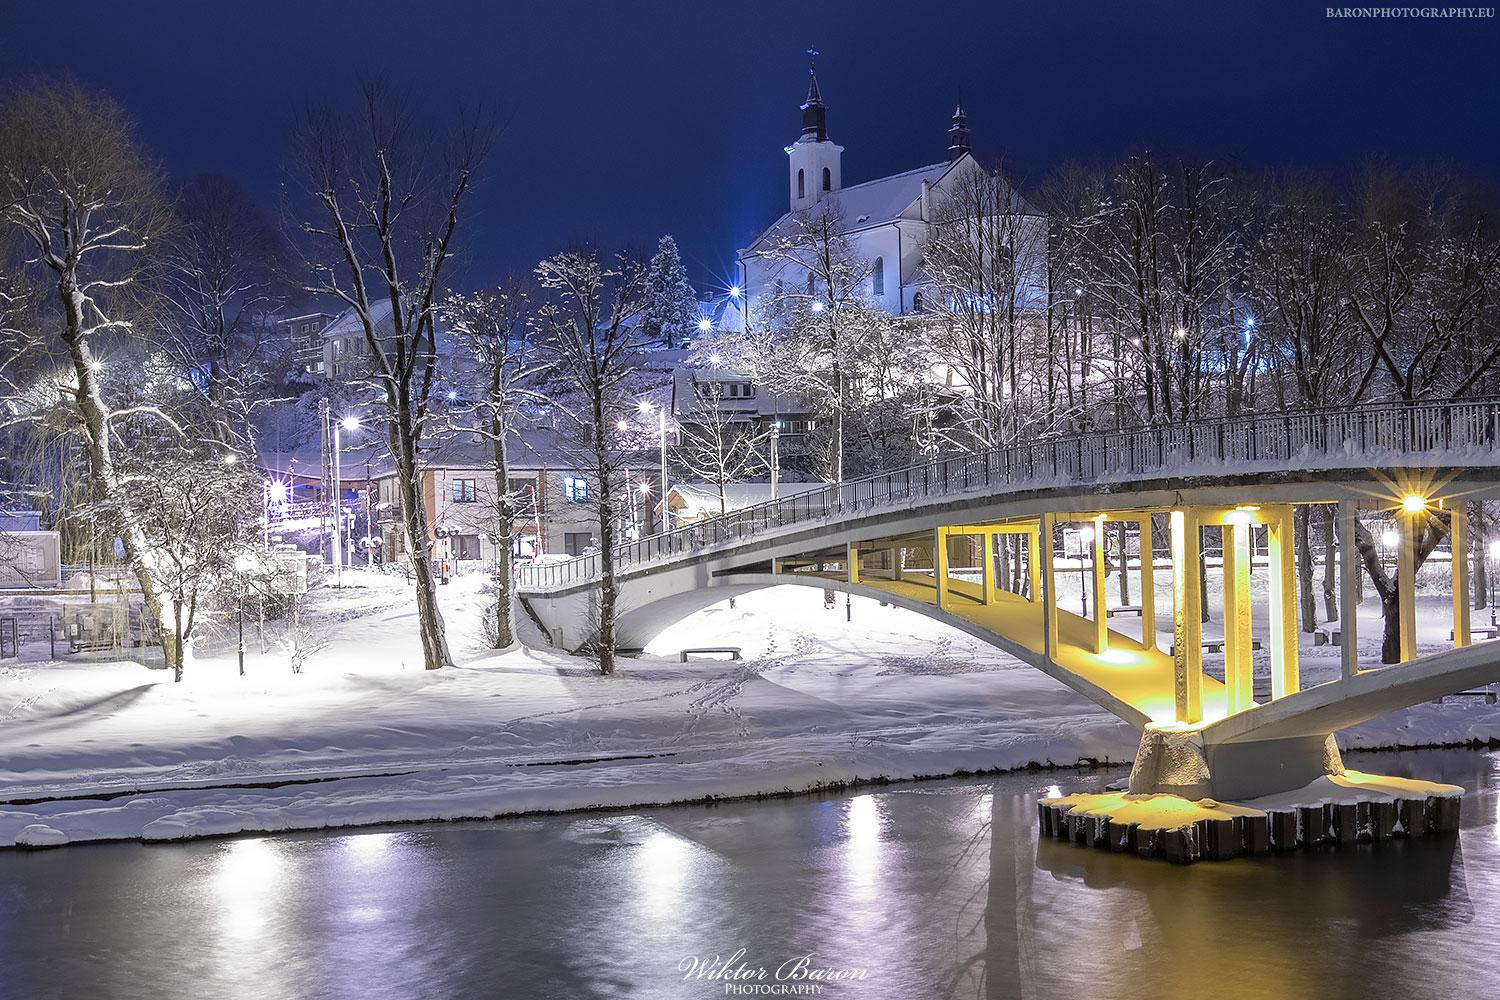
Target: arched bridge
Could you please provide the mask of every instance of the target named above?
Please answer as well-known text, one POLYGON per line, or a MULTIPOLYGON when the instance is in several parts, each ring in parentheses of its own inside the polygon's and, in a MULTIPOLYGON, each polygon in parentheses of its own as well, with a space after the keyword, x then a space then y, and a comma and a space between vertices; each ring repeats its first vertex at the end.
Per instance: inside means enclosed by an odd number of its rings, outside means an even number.
MULTIPOLYGON (((1274 413, 1055 438, 947 458, 761 504, 618 546, 613 551, 620 594, 617 642, 639 648, 676 620, 737 594, 787 583, 850 592, 928 615, 985 640, 1049 674, 1146 731, 1132 786, 1236 798, 1297 787, 1338 764, 1330 733, 1396 709, 1500 679, 1500 643, 1470 647, 1467 503, 1500 493, 1500 400, 1465 400, 1274 413), (1336 519, 1341 671, 1334 679, 1306 685, 1299 662, 1294 510, 1315 503, 1336 519), (1363 584, 1356 534, 1362 516, 1389 522, 1399 604, 1400 665, 1360 662, 1355 610, 1363 584), (1423 533, 1432 523, 1451 537, 1452 649, 1417 658, 1415 574, 1423 533), (1252 616, 1263 619, 1270 663, 1269 686, 1257 691, 1252 671, 1252 616), (1155 770, 1163 739, 1196 747, 1197 765, 1155 770), (1220 677, 1204 672, 1205 647, 1224 658, 1220 677), (1111 558, 1126 591, 1109 604, 1111 558), (1212 617, 1223 629, 1206 642, 1202 624, 1212 617), (1170 581, 1170 598, 1163 601, 1157 582, 1170 581), (1205 538, 1219 554, 1205 559, 1205 538)), ((599 586, 600 554, 520 570, 519 596, 560 647, 585 645, 599 586)))

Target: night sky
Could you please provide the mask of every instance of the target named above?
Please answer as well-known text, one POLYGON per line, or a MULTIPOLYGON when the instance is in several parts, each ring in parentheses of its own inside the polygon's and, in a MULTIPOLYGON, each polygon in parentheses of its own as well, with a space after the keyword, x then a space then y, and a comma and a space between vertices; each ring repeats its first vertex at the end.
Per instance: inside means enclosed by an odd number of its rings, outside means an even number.
POLYGON ((844 145, 845 184, 944 159, 949 114, 961 98, 982 160, 1001 156, 1024 184, 1067 159, 1111 156, 1139 143, 1265 164, 1349 165, 1370 154, 1455 160, 1489 176, 1500 176, 1495 53, 1500 21, 1329 21, 1319 0, 1148 2, 1144 0, 965 0, 961 2, 533 2, 133 2, 6 0, 0 6, 0 73, 8 79, 65 73, 122 101, 141 125, 142 138, 174 178, 212 170, 235 177, 272 211, 277 207, 290 127, 309 101, 351 101, 360 79, 380 78, 437 115, 459 101, 482 105, 506 124, 465 223, 466 284, 530 266, 549 250, 583 237, 604 245, 650 246, 663 231, 675 234, 694 278, 706 286, 729 275, 734 253, 786 206, 785 146, 797 137, 809 46, 815 46, 832 139, 844 145))

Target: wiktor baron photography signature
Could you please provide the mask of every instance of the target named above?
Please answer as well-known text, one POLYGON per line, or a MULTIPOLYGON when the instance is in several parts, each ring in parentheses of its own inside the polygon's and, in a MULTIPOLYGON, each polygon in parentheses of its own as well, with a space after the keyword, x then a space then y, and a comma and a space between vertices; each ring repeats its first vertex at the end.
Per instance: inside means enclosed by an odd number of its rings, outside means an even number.
POLYGON ((696 981, 721 987, 723 996, 817 996, 836 984, 865 980, 870 973, 863 967, 843 967, 825 964, 811 953, 795 956, 776 963, 761 963, 747 959, 747 949, 741 948, 726 957, 717 954, 710 956, 684 956, 676 966, 685 981, 696 981))

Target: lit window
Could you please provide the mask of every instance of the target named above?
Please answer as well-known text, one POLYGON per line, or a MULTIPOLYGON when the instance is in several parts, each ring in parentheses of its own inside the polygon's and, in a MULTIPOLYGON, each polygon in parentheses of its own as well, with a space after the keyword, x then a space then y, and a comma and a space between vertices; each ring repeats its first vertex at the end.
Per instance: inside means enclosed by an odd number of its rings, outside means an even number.
POLYGON ((452 499, 454 503, 471 503, 476 502, 476 481, 470 477, 466 479, 456 479, 452 481, 452 499))
POLYGON ((564 480, 564 494, 567 501, 573 503, 585 503, 589 500, 588 482, 586 478, 581 476, 566 476, 564 480))

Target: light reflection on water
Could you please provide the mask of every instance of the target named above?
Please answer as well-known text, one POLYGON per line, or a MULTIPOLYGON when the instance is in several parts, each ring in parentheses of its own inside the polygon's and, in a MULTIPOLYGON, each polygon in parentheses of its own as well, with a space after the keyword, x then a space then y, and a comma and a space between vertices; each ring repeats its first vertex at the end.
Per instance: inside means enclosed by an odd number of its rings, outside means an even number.
POLYGON ((1034 798, 1055 781, 1064 790, 1099 786, 1117 774, 932 783, 840 797, 333 834, 246 838, 169 846, 109 845, 0 856, 0 996, 168 998, 596 997, 699 998, 725 996, 722 981, 684 981, 678 965, 689 956, 726 959, 743 948, 742 965, 769 971, 809 954, 811 967, 862 967, 867 978, 825 986, 824 997, 1387 997, 1500 996, 1500 822, 1500 757, 1465 750, 1358 758, 1361 769, 1455 780, 1470 787, 1461 835, 1181 868, 1037 840, 1034 798))

